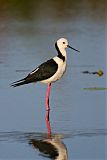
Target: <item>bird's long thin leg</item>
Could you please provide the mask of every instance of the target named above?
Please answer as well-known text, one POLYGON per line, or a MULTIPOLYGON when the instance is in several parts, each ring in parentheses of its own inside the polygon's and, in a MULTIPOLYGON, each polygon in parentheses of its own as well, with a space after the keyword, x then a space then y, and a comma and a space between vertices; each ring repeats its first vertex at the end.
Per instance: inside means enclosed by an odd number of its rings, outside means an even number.
POLYGON ((51 88, 51 83, 49 83, 48 86, 46 94, 46 109, 47 111, 50 110, 49 101, 50 92, 51 88))
POLYGON ((50 120, 49 116, 50 110, 47 110, 46 113, 46 123, 48 135, 48 138, 52 137, 51 136, 51 129, 50 120))

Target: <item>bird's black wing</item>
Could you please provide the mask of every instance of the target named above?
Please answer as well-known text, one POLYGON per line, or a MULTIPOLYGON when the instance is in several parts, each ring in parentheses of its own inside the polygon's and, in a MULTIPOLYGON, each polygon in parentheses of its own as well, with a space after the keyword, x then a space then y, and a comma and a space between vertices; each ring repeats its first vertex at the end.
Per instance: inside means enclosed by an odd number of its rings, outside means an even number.
POLYGON ((58 68, 58 64, 52 59, 51 59, 47 61, 42 64, 30 73, 26 78, 26 80, 32 82, 45 80, 53 76, 56 72, 58 68))
POLYGON ((18 81, 14 82, 11 86, 15 87, 26 84, 39 81, 45 80, 53 76, 56 72, 58 68, 58 64, 52 59, 49 60, 43 63, 30 73, 29 72, 28 76, 18 81))

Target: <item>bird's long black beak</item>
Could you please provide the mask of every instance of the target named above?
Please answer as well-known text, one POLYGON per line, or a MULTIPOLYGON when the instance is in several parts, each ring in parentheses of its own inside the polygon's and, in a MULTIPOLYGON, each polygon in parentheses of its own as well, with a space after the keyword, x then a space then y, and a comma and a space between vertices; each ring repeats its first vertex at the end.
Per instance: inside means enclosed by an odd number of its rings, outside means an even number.
POLYGON ((74 48, 69 45, 67 46, 75 51, 80 52, 80 51, 74 48))

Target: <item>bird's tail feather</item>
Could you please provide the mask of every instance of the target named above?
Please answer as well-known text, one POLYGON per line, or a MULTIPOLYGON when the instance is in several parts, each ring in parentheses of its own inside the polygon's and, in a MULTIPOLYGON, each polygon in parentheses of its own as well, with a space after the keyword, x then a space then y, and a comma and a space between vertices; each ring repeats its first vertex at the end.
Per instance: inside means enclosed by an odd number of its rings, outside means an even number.
POLYGON ((14 87, 15 87, 26 84, 28 83, 25 78, 23 79, 22 79, 12 83, 11 86, 14 87))

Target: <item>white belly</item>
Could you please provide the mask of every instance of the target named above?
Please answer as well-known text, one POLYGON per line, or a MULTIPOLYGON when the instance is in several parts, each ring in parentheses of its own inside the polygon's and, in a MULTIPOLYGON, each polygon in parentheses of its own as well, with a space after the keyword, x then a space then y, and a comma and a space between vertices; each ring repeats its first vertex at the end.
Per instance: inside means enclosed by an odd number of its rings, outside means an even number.
POLYGON ((57 57, 54 57, 54 59, 58 65, 58 68, 56 73, 51 77, 45 80, 41 81, 43 83, 51 83, 56 81, 60 79, 63 75, 66 70, 66 60, 63 62, 64 61, 57 57))

